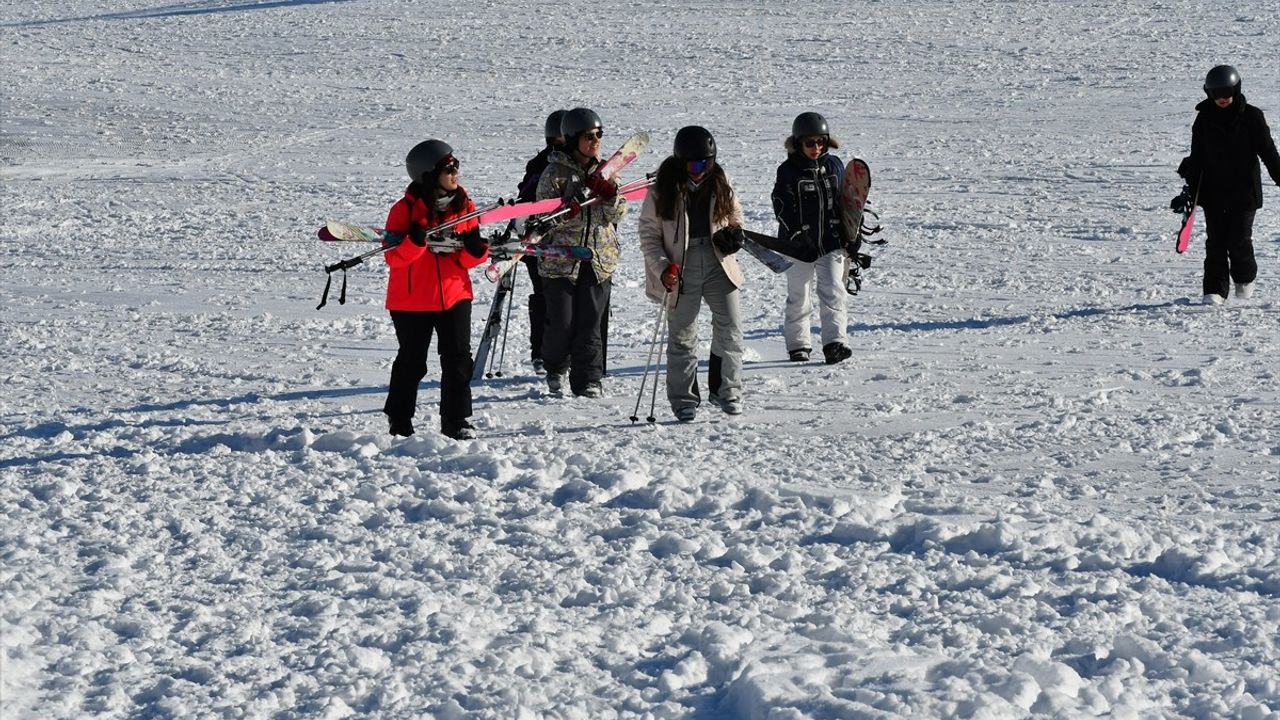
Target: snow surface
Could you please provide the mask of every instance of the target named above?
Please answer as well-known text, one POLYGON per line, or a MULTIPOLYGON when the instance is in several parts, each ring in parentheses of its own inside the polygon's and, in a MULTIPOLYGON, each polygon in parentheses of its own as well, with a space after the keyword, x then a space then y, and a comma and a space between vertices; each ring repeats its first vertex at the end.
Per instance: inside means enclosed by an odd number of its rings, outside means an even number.
MULTIPOLYGON (((536 3, 343 0, 209 0, 189 2, 30 0, 3 8, 2 243, 0 256, 0 605, 2 717, 712 718, 758 720, 911 717, 1280 717, 1280 289, 1280 195, 1271 187, 1255 228, 1261 275, 1253 301, 1198 307, 1201 249, 1174 255, 1171 198, 1204 71, 1222 61, 1240 67, 1248 96, 1280 125, 1280 18, 1273 1, 871 2, 536 3), (695 425, 675 425, 660 399, 658 424, 630 424, 655 311, 644 299, 634 213, 622 224, 627 252, 616 286, 605 400, 549 399, 523 363, 526 316, 515 313, 505 376, 475 388, 479 440, 459 443, 434 434, 437 383, 425 382, 416 437, 392 441, 379 414, 395 340, 381 305, 385 270, 376 262, 350 272, 350 303, 316 310, 325 265, 356 252, 313 239, 324 219, 378 222, 403 188, 401 158, 414 142, 440 135, 456 146, 466 183, 482 201, 511 194, 550 109, 583 104, 599 110, 611 139, 648 128, 657 144, 626 177, 658 164, 676 127, 695 122, 713 129, 753 227, 770 230, 769 189, 792 116, 816 108, 875 173, 872 197, 891 239, 850 308, 854 359, 839 366, 787 364, 780 332, 784 282, 746 258, 747 414, 734 421, 711 409, 695 425)), ((477 271, 477 317, 493 291, 477 271)))

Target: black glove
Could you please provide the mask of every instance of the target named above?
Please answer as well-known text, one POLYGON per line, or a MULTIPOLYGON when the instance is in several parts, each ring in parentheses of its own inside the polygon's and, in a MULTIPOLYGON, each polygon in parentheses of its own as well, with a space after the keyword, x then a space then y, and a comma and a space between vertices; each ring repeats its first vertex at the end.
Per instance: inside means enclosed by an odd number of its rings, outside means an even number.
POLYGON ((415 223, 410 226, 408 234, 411 242, 420 247, 425 247, 426 243, 427 233, 425 229, 415 223))
POLYGON ((1194 198, 1189 187, 1185 186, 1179 195, 1176 195, 1170 203, 1170 208, 1173 212, 1183 214, 1189 213, 1194 205, 1194 198))
POLYGON ((715 232, 712 237, 712 241, 716 248, 720 250, 723 255, 731 255, 737 252, 743 247, 744 235, 742 228, 733 226, 728 226, 715 232))
POLYGON ((484 256, 488 249, 488 245, 482 237, 478 225, 460 236, 465 250, 474 257, 480 258, 484 256))

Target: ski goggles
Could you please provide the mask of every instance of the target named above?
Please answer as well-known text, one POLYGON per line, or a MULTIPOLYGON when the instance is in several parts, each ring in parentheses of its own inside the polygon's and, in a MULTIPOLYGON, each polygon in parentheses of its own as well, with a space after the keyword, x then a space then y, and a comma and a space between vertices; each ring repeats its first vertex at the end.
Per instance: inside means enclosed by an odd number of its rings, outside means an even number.
POLYGON ((826 136, 813 136, 804 139, 802 144, 806 148, 826 147, 828 143, 828 140, 826 136))
POLYGON ((584 132, 579 135, 579 139, 595 139, 597 140, 602 139, 604 134, 602 129, 598 129, 584 132))
POLYGON ((1216 88, 1210 89, 1206 88, 1205 91, 1209 98, 1215 100, 1229 98, 1234 96, 1236 89, 1235 87, 1225 87, 1223 88, 1216 88))
POLYGON ((698 176, 708 172, 714 163, 714 158, 706 158, 698 160, 691 160, 686 162, 686 170, 690 176, 698 176))
POLYGON ((460 161, 452 155, 450 155, 442 159, 438 166, 440 172, 454 174, 458 173, 460 166, 460 161))

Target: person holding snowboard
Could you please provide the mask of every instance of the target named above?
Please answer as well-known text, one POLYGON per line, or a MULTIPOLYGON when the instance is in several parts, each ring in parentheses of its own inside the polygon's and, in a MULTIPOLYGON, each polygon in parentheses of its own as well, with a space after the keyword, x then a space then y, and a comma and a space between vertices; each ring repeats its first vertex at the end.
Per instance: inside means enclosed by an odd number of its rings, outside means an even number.
POLYGON ((1223 304, 1233 280, 1237 299, 1248 299, 1252 294, 1257 270, 1252 241, 1252 228, 1256 212, 1264 205, 1259 158, 1265 163, 1271 179, 1280 186, 1280 156, 1261 110, 1247 103, 1238 72, 1230 65, 1219 65, 1208 71, 1203 88, 1208 98, 1195 106, 1198 114, 1193 124, 1190 155, 1183 159, 1177 171, 1188 185, 1170 204, 1177 213, 1189 210, 1194 202, 1203 209, 1206 232, 1206 254, 1202 286, 1205 304, 1223 304))
MULTIPOLYGON (((528 298, 528 310, 530 325, 530 343, 531 363, 536 374, 541 375, 545 373, 544 362, 542 355, 542 340, 546 322, 546 309, 542 278, 538 270, 538 257, 526 254, 521 260, 528 273, 532 291, 528 298)), ((546 119, 544 126, 545 147, 535 156, 527 162, 524 176, 518 186, 518 202, 530 202, 536 200, 539 181, 548 164, 551 153, 563 149, 564 142, 560 127, 565 110, 554 110, 546 119)))
POLYGON ((787 272, 788 293, 784 314, 784 336, 789 360, 807 363, 811 353, 810 325, 812 312, 811 293, 816 281, 824 358, 827 364, 835 364, 852 356, 847 337, 847 293, 842 284, 845 259, 846 232, 843 226, 840 199, 845 164, 829 151, 839 147, 838 141, 830 134, 827 120, 817 112, 804 112, 794 119, 790 136, 784 142, 789 157, 778 167, 772 200, 779 227, 778 238, 795 248, 788 255, 799 258, 814 257, 814 262, 796 261, 787 272))
POLYGON ((398 352, 393 364, 384 412, 390 421, 390 434, 404 437, 414 434, 413 420, 419 383, 425 375, 428 348, 434 333, 441 365, 440 420, 442 433, 454 439, 474 439, 476 429, 468 422, 472 412, 470 382, 473 366, 470 344, 472 287, 468 271, 486 261, 489 249, 480 234, 478 220, 472 219, 451 229, 464 247, 452 250, 428 246, 430 229, 475 210, 475 205, 459 182, 459 163, 448 143, 432 138, 413 147, 406 157, 406 168, 411 181, 403 197, 391 207, 385 226, 388 232, 406 238, 383 254, 390 269, 385 306, 390 312, 398 343, 398 352))
POLYGON ((548 233, 543 243, 591 247, 595 255, 590 262, 579 262, 572 258, 541 257, 538 266, 543 282, 547 316, 542 349, 549 393, 560 396, 566 374, 573 395, 597 399, 603 395, 604 352, 601 328, 611 293, 611 277, 622 255, 616 225, 626 212, 625 200, 618 192, 617 183, 596 174, 604 126, 595 111, 579 107, 564 112, 560 128, 565 141, 564 149, 552 152, 538 185, 537 199, 560 198, 572 208, 567 220, 548 233), (600 204, 585 208, 580 206, 589 194, 601 198, 600 204))
POLYGON ((677 131, 672 154, 659 167, 655 184, 644 200, 639 223, 639 236, 646 267, 646 294, 650 299, 668 304, 667 397, 676 416, 682 422, 694 421, 701 400, 697 380, 697 319, 703 300, 712 312, 712 342, 708 382, 709 398, 730 415, 741 415, 741 374, 744 343, 738 291, 744 279, 734 254, 742 247, 743 214, 740 203, 722 167, 716 161, 716 142, 711 133, 703 127, 687 126, 677 131))

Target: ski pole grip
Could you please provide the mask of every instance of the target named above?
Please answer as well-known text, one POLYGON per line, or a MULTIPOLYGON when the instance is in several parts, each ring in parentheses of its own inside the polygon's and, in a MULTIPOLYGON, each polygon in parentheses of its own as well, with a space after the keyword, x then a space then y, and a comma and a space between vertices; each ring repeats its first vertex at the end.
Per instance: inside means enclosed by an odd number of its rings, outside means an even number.
POLYGON ((344 270, 361 265, 364 261, 363 257, 354 257, 325 267, 325 271, 330 274, 339 270, 344 270))

